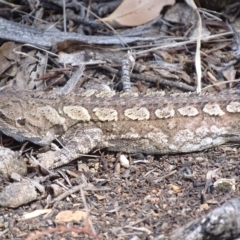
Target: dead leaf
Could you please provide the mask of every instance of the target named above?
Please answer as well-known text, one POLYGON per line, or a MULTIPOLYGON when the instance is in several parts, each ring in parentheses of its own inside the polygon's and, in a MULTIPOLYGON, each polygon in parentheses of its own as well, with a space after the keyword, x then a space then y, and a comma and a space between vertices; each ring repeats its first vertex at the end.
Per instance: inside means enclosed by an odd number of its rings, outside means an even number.
POLYGON ((12 42, 7 42, 3 44, 0 49, 0 74, 1 74, 7 70, 10 66, 20 58, 20 55, 13 52, 13 49, 19 46, 12 42))
POLYGON ((118 28, 116 27, 133 26, 138 26, 142 24, 144 24, 151 21, 157 17, 160 13, 164 6, 169 5, 173 5, 175 2, 175 0, 134 0, 128 1, 130 0, 124 0, 114 12, 107 17, 102 19, 101 20, 106 22, 112 26, 113 27, 118 28))
POLYGON ((223 73, 224 77, 228 80, 226 81, 231 81, 236 79, 236 71, 234 67, 232 66, 229 67, 229 68, 223 71, 223 73))
POLYGON ((57 223, 61 223, 73 221, 79 222, 80 221, 83 219, 86 219, 88 217, 88 213, 84 211, 79 210, 75 211, 67 210, 61 212, 56 216, 55 220, 57 223))
POLYGON ((180 187, 173 184, 170 184, 170 188, 176 193, 180 192, 181 188, 180 190, 180 187))
POLYGON ((106 198, 106 196, 104 195, 94 194, 95 197, 99 200, 107 199, 106 198))
POLYGON ((27 55, 29 57, 24 57, 19 60, 18 65, 18 71, 16 75, 16 87, 19 89, 28 89, 28 85, 30 78, 31 72, 35 69, 37 64, 37 60, 33 57, 36 55, 36 50, 33 50, 27 53, 27 55))
POLYGON ((210 209, 209 205, 206 203, 200 205, 200 209, 201 211, 208 210, 210 209))

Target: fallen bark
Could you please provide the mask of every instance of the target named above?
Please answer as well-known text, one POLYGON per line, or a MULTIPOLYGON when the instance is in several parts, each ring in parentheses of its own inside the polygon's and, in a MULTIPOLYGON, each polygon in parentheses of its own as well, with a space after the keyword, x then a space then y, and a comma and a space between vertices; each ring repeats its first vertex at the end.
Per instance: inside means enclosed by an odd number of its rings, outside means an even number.
POLYGON ((58 31, 46 31, 35 28, 30 26, 26 26, 15 22, 6 20, 7 19, 0 18, 0 38, 3 39, 25 43, 36 45, 49 48, 53 46, 53 44, 59 43, 68 40, 73 40, 91 44, 101 44, 105 45, 116 44, 130 43, 138 41, 149 41, 155 39, 150 37, 142 38, 144 37, 125 37, 121 36, 120 39, 117 35, 115 36, 91 36, 83 35, 75 33, 66 33, 58 31))
POLYGON ((203 217, 193 221, 178 229, 170 236, 170 240, 217 240, 215 239, 222 240, 230 240, 240 237, 240 198, 236 198, 228 201, 221 206, 213 210, 203 217))

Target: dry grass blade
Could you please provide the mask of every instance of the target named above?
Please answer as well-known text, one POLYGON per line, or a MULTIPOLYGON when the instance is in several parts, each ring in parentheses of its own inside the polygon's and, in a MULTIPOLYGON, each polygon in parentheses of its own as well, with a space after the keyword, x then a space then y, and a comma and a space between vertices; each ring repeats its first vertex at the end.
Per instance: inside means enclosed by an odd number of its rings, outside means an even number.
POLYGON ((187 4, 193 8, 196 12, 198 17, 197 30, 198 30, 197 39, 196 49, 195 60, 195 67, 197 75, 197 86, 196 90, 198 94, 201 94, 201 80, 202 76, 201 67, 201 58, 200 54, 201 44, 202 22, 201 17, 199 13, 198 9, 194 1, 192 0, 186 0, 187 4))

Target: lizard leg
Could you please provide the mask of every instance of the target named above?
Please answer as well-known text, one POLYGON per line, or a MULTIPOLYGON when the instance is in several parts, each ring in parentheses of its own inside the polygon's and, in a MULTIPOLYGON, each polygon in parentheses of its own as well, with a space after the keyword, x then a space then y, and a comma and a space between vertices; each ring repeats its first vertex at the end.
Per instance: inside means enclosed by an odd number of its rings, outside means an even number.
POLYGON ((68 133, 67 141, 62 149, 59 149, 55 151, 49 151, 45 153, 38 154, 37 157, 38 160, 41 165, 48 169, 55 168, 62 165, 66 164, 77 158, 82 154, 84 154, 88 153, 95 148, 96 148, 101 141, 103 133, 102 133, 101 129, 100 129, 96 127, 88 127, 88 128, 77 130, 74 132, 68 133))

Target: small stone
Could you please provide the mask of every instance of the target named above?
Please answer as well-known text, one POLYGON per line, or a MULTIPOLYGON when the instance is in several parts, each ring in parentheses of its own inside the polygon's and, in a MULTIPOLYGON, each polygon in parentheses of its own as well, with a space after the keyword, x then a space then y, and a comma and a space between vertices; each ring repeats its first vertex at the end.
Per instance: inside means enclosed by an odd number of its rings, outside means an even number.
POLYGON ((16 208, 24 204, 26 204, 37 199, 37 192, 35 188, 31 182, 29 181, 24 181, 20 182, 11 184, 3 189, 0 195, 0 206, 4 207, 15 208, 16 208))
POLYGON ((123 155, 120 155, 120 160, 121 166, 126 167, 124 168, 129 168, 130 164, 129 165, 129 160, 127 159, 125 155, 121 154, 123 155))

